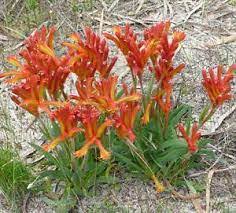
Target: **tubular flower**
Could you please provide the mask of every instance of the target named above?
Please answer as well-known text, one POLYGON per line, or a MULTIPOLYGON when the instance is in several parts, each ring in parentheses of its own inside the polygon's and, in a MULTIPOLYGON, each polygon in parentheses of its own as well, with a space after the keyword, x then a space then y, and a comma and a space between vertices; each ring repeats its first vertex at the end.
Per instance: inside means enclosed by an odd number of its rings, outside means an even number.
POLYGON ((168 35, 166 34, 164 34, 162 44, 161 58, 164 60, 168 61, 169 63, 172 62, 174 56, 176 51, 179 46, 180 42, 182 42, 185 38, 186 36, 184 32, 179 31, 175 31, 173 34, 171 42, 168 39, 168 35))
POLYGON ((69 58, 66 56, 61 57, 57 57, 54 52, 53 46, 53 42, 55 29, 51 28, 47 31, 46 27, 42 27, 41 30, 37 31, 24 42, 25 48, 19 54, 23 60, 22 64, 15 56, 11 56, 8 60, 10 63, 17 67, 17 69, 1 74, 0 73, 0 77, 8 77, 7 83, 17 83, 25 80, 33 75, 37 75, 42 83, 44 81, 44 86, 48 91, 51 96, 55 99, 58 91, 63 89, 64 83, 69 73, 69 58))
POLYGON ((233 70, 235 69, 236 65, 232 65, 227 71, 224 75, 223 72, 223 67, 219 65, 217 68, 217 73, 214 72, 213 68, 210 68, 208 72, 210 72, 208 76, 207 73, 206 68, 202 70, 203 79, 202 83, 204 88, 208 95, 213 107, 217 107, 221 105, 226 101, 231 99, 232 95, 230 94, 231 90, 230 82, 233 78, 233 70))
POLYGON ((27 78, 26 82, 15 86, 12 88, 12 92, 15 96, 12 96, 12 100, 21 107, 37 117, 39 116, 39 112, 40 108, 42 108, 47 109, 45 108, 44 91, 44 86, 42 82, 40 82, 38 76, 33 75, 29 78, 27 78))
POLYGON ((52 142, 43 146, 43 149, 46 151, 50 151, 56 147, 59 143, 74 136, 77 133, 83 131, 82 129, 77 127, 78 122, 77 113, 77 108, 73 107, 69 104, 67 104, 61 108, 58 109, 50 114, 51 120, 56 121, 58 122, 60 129, 60 135, 53 140, 52 141, 52 142))
POLYGON ((172 80, 174 76, 182 71, 185 66, 184 64, 181 64, 175 68, 167 61, 164 59, 159 59, 156 63, 154 67, 150 67, 150 71, 154 72, 155 74, 156 80, 161 83, 161 87, 163 83, 163 82, 168 83, 172 80))
POLYGON ((144 114, 142 118, 142 123, 144 124, 148 124, 150 119, 150 114, 152 107, 153 102, 151 99, 147 105, 145 109, 144 114))
POLYGON ((163 88, 162 88, 158 90, 156 95, 153 99, 157 102, 158 105, 161 109, 165 115, 165 119, 167 123, 169 117, 169 113, 171 109, 171 99, 172 89, 172 85, 170 83, 164 82, 163 83, 163 88))
POLYGON ((66 42, 62 43, 69 48, 69 54, 71 58, 70 62, 72 66, 74 71, 78 76, 82 80, 87 77, 93 77, 95 71, 98 71, 102 77, 107 77, 114 65, 118 57, 113 57, 110 62, 108 55, 109 53, 109 49, 105 40, 106 39, 102 39, 97 35, 89 28, 85 28, 85 37, 84 42, 78 34, 72 34, 70 38, 76 42, 74 43, 70 43, 66 42))
POLYGON ((133 143, 136 137, 133 131, 135 119, 136 119, 136 116, 140 109, 140 107, 137 102, 135 103, 123 103, 120 107, 120 109, 119 113, 114 114, 113 119, 114 119, 114 123, 116 130, 117 133, 120 138, 124 139, 128 138, 133 143))
POLYGON ((161 52, 163 43, 167 40, 165 39, 168 35, 170 28, 170 21, 165 21, 167 22, 162 22, 158 23, 155 25, 151 27, 144 30, 144 37, 145 41, 151 42, 155 41, 156 45, 156 49, 155 50, 151 56, 151 59, 154 65, 156 61, 158 56, 161 52))
POLYGON ((46 44, 49 48, 53 49, 54 37, 56 31, 55 27, 52 27, 48 30, 45 25, 39 30, 37 30, 30 36, 24 42, 25 45, 29 52, 30 51, 38 51, 38 49, 37 45, 40 44, 46 44))
POLYGON ((96 145, 98 148, 100 152, 100 158, 104 160, 106 160, 110 158, 110 152, 107 151, 102 144, 101 139, 105 132, 106 128, 112 125, 112 121, 108 119, 106 120, 101 124, 99 124, 99 116, 100 114, 98 110, 92 106, 84 106, 86 105, 82 106, 78 109, 78 116, 81 122, 84 129, 85 140, 85 144, 77 151, 73 154, 77 157, 82 157, 86 155, 89 149, 92 145, 96 145))
POLYGON ((8 62, 19 69, 21 69, 21 71, 13 70, 3 73, 0 74, 0 78, 7 77, 11 77, 4 82, 8 83, 16 83, 24 79, 28 78, 33 75, 32 74, 29 70, 25 69, 22 69, 22 65, 20 61, 15 57, 17 56, 9 56, 7 59, 8 62))
POLYGON ((116 93, 116 89, 118 78, 117 76, 110 76, 110 77, 106 79, 102 79, 100 82, 96 82, 95 85, 97 92, 92 99, 93 99, 95 104, 94 105, 101 111, 111 112, 115 112, 122 103, 124 103, 136 101, 140 99, 140 95, 137 93, 127 94, 118 99, 117 100, 116 93))
POLYGON ((83 58, 78 56, 77 58, 76 56, 71 58, 69 63, 72 69, 72 73, 73 71, 78 77, 80 81, 86 80, 88 78, 94 77, 96 71, 96 67, 93 66, 93 65, 88 58, 83 58))
POLYGON ((113 41, 116 45, 122 52, 126 58, 128 64, 133 74, 133 75, 137 75, 140 79, 150 56, 156 51, 156 43, 154 40, 146 41, 144 40, 140 42, 137 41, 137 35, 134 33, 132 28, 127 24, 123 29, 119 26, 114 27, 114 34, 116 35, 112 35, 108 33, 104 33, 105 37, 113 41))
POLYGON ((178 128, 181 133, 183 137, 186 141, 187 142, 189 151, 192 152, 192 153, 197 151, 198 147, 197 148, 197 143, 201 136, 201 134, 202 133, 198 132, 198 126, 196 122, 195 122, 192 127, 191 133, 190 137, 187 133, 184 128, 183 124, 179 124, 178 128))
POLYGON ((79 95, 80 96, 72 95, 70 97, 71 99, 75 99, 76 100, 81 104, 88 104, 91 99, 95 94, 96 91, 95 90, 94 85, 93 87, 94 78, 87 78, 87 79, 82 81, 78 80, 76 84, 76 88, 79 95))

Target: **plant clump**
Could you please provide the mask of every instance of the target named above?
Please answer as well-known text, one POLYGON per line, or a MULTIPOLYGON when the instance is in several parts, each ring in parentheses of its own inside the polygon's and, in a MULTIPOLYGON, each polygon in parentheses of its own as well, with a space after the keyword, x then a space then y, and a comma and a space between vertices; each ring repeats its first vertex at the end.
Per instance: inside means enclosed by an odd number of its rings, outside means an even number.
POLYGON ((211 103, 203 109, 198 121, 191 118, 191 106, 182 104, 175 107, 172 101, 174 82, 173 77, 184 71, 185 64, 174 65, 175 56, 186 36, 184 32, 178 31, 172 31, 170 21, 158 23, 151 27, 144 30, 141 38, 136 34, 130 25, 114 27, 113 34, 105 32, 103 37, 98 35, 89 28, 84 29, 84 36, 74 32, 70 37, 70 41, 62 42, 62 47, 67 49, 63 55, 57 55, 54 46, 56 29, 43 27, 37 31, 26 40, 19 56, 11 56, 7 59, 14 69, 0 74, 0 78, 4 78, 6 83, 11 85, 12 99, 16 104, 39 119, 46 116, 49 121, 41 127, 48 143, 37 149, 43 153, 56 168, 49 176, 68 183, 69 188, 75 190, 75 194, 83 194, 86 185, 88 190, 92 185, 91 176, 95 178, 109 167, 105 162, 118 162, 122 165, 126 165, 128 171, 145 176, 153 180, 158 192, 164 191, 165 187, 161 182, 165 180, 172 182, 176 180, 196 163, 201 155, 207 152, 205 139, 201 138, 201 129, 219 107, 232 98, 230 83, 233 77, 236 65, 231 65, 224 73, 224 68, 219 65, 216 69, 202 70, 203 79, 202 84, 211 103), (118 57, 110 57, 107 39, 114 43, 126 59, 133 82, 132 86, 122 82, 122 87, 119 87, 119 72, 111 73, 118 57), (76 75, 77 80, 74 86, 78 94, 67 94, 64 89, 66 80, 72 74, 76 75), (149 72, 152 77, 149 83, 143 80, 144 72, 149 72), (86 184, 84 183, 83 174, 88 178, 86 184), (95 168, 99 170, 95 175, 93 172, 95 168))

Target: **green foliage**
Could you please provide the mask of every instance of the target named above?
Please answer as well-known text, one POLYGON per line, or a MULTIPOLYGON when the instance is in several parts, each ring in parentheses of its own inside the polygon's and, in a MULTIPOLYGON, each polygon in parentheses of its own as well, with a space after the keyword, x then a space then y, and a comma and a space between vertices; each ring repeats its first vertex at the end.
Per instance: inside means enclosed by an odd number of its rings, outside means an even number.
POLYGON ((230 0, 229 3, 230 5, 235 6, 236 6, 236 0, 230 0))
MULTIPOLYGON (((185 140, 179 138, 176 131, 176 125, 181 121, 185 121, 186 124, 191 122, 191 108, 186 105, 180 105, 170 112, 167 130, 165 133, 165 127, 162 123, 162 116, 159 112, 155 117, 154 116, 146 126, 138 127, 136 129, 136 137, 135 146, 143 156, 143 157, 153 173, 163 180, 167 180, 172 184, 178 185, 183 178, 183 177, 189 169, 198 168, 202 166, 200 163, 201 156, 206 156, 209 158, 214 158, 214 153, 210 150, 206 148, 206 144, 210 142, 208 139, 201 139, 198 143, 198 151, 195 153, 189 153, 187 144, 185 140)), ((123 165, 125 165, 128 171, 142 178, 143 176, 150 177, 150 172, 137 155, 134 154, 124 142, 117 139, 113 147, 115 158, 123 165)))
MULTIPOLYGON (((33 185, 38 187, 39 184, 43 185, 47 181, 51 183, 56 183, 60 185, 63 191, 59 192, 59 200, 55 201, 51 200, 51 204, 57 206, 60 210, 61 208, 74 207, 68 203, 74 203, 74 198, 97 194, 96 193, 96 186, 102 183, 108 183, 112 184, 116 181, 115 177, 112 177, 108 174, 113 164, 109 161, 102 161, 98 160, 97 150, 95 149, 83 158, 77 158, 73 156, 73 150, 78 149, 77 145, 80 146, 84 140, 83 136, 79 135, 73 140, 66 141, 55 149, 52 153, 46 152, 39 146, 32 144, 35 149, 44 156, 46 160, 44 163, 47 169, 41 172, 37 178, 33 185), (69 205, 64 207, 64 201, 68 199, 73 200, 73 202, 66 203, 69 205)), ((60 133, 58 126, 55 122, 52 122, 43 130, 44 138, 50 139, 59 135, 60 133)))
POLYGON ((88 11, 92 9, 94 4, 93 5, 93 0, 86 0, 82 2, 79 2, 75 0, 72 0, 71 3, 71 7, 73 12, 77 12, 88 11))
POLYGON ((37 9, 38 5, 38 0, 26 0, 25 2, 26 4, 26 8, 27 6, 28 10, 33 10, 37 9))
POLYGON ((27 187, 30 182, 32 178, 32 176, 29 169, 17 156, 12 150, 8 149, 1 148, 0 151, 0 189, 9 203, 13 206, 17 205, 20 201, 21 202, 24 195, 27 191, 27 187))

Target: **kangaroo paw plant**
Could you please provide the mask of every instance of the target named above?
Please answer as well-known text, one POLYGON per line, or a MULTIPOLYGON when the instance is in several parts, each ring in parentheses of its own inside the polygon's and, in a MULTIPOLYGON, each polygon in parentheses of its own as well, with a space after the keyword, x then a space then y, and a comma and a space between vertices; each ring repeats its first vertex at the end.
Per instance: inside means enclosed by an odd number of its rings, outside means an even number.
POLYGON ((58 54, 54 46, 56 29, 43 27, 28 38, 18 56, 9 56, 8 61, 14 68, 0 74, 0 78, 4 78, 4 82, 10 85, 12 99, 17 105, 30 113, 40 121, 39 126, 48 142, 41 147, 33 146, 44 154, 50 166, 40 176, 59 181, 67 193, 72 191, 75 195, 82 195, 97 183, 108 179, 108 173, 115 162, 126 167, 126 171, 151 179, 154 183, 158 192, 165 190, 164 181, 174 182, 189 169, 198 163, 201 156, 207 154, 206 140, 201 138, 201 129, 223 103, 233 98, 230 83, 233 77, 236 64, 232 65, 224 72, 224 68, 220 65, 216 68, 202 71, 202 85, 210 101, 200 114, 198 122, 191 117, 191 107, 183 104, 175 106, 172 101, 174 82, 173 78, 184 70, 185 63, 178 64, 174 63, 174 58, 181 44, 186 36, 184 32, 171 30, 169 20, 145 29, 141 35, 134 32, 130 25, 114 27, 114 33, 103 33, 104 37, 98 35, 88 28, 84 29, 84 36, 74 32, 67 41, 62 43, 62 54, 58 54), (111 74, 118 57, 110 57, 109 52, 108 39, 110 44, 114 43, 126 59, 133 85, 128 85, 123 82, 119 83, 119 70, 111 74), (148 82, 144 80, 144 75, 152 76, 148 82), (69 92, 64 86, 69 86, 73 92, 69 92), (76 77, 76 83, 72 80, 71 76, 76 77))

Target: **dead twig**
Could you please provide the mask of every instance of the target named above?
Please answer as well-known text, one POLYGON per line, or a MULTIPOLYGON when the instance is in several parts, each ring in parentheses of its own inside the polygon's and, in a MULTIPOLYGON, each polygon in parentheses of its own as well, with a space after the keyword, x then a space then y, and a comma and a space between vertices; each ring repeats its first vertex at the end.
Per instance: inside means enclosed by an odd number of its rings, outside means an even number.
MULTIPOLYGON (((233 170, 235 170, 236 168, 236 164, 231 166, 230 166, 227 168, 220 169, 214 170, 215 173, 228 171, 233 170)), ((191 178, 206 174, 207 172, 208 171, 205 171, 201 172, 189 175, 188 177, 191 178)))
POLYGON ((31 195, 31 192, 27 193, 27 194, 24 200, 23 199, 22 211, 23 213, 27 213, 28 212, 27 209, 29 199, 31 195))
POLYGON ((164 17, 167 17, 168 10, 169 10, 169 14, 170 14, 169 18, 172 18, 173 14, 173 10, 172 7, 168 1, 169 0, 165 0, 163 1, 164 3, 164 17))
POLYGON ((173 197, 179 198, 183 200, 191 200, 200 198, 200 195, 196 194, 184 195, 181 194, 175 190, 174 189, 172 185, 167 181, 166 180, 167 187, 171 189, 171 193, 175 196, 173 197))
POLYGON ((118 14, 114 13, 111 15, 124 19, 129 20, 136 23, 143 25, 144 27, 148 27, 149 26, 142 21, 134 18, 133 18, 126 16, 125 16, 118 14))
POLYGON ((102 33, 103 26, 104 16, 104 8, 101 13, 100 23, 99 28, 99 34, 101 37, 102 33))
POLYGON ((234 156, 224 153, 223 151, 211 144, 209 144, 207 145, 219 152, 223 155, 229 158, 231 158, 231 159, 236 161, 236 158, 234 156))
POLYGON ((112 11, 119 2, 119 0, 117 0, 113 1, 113 2, 110 7, 109 6, 108 12, 112 11))
POLYGON ((210 190, 211 182, 213 175, 215 171, 214 170, 210 170, 207 177, 206 192, 206 213, 209 213, 210 211, 210 190))
POLYGON ((146 0, 139 0, 139 4, 137 10, 136 8, 135 14, 137 14, 141 9, 145 1, 146 0))
POLYGON ((205 44, 205 47, 211 48, 217 46, 225 44, 230 44, 228 43, 236 42, 236 34, 234 34, 227 37, 224 37, 220 39, 219 39, 213 44, 208 44, 210 43, 205 44))
POLYGON ((99 0, 99 1, 102 5, 105 10, 107 11, 108 9, 106 2, 102 1, 104 0, 99 0))
POLYGON ((202 2, 192 9, 185 18, 184 21, 180 22, 181 23, 177 23, 176 22, 175 27, 178 27, 186 23, 194 13, 198 11, 198 10, 204 6, 204 1, 202 1, 202 2))
POLYGON ((196 12, 204 5, 204 1, 203 0, 200 4, 193 8, 193 10, 191 10, 185 18, 183 22, 185 23, 192 15, 196 12))

